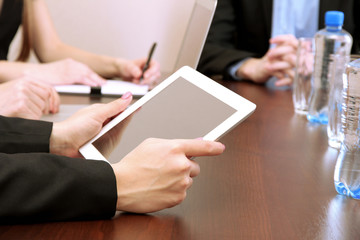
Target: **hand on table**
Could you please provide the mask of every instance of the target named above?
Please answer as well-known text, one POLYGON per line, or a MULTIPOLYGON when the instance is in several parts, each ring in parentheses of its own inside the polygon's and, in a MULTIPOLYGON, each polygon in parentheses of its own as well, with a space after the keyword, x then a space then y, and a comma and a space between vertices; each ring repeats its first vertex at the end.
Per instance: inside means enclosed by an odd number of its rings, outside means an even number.
POLYGON ((155 85, 161 74, 160 73, 160 65, 157 61, 153 60, 151 60, 148 68, 145 72, 144 71, 143 78, 140 82, 140 78, 142 74, 142 70, 147 60, 146 58, 141 58, 139 59, 133 60, 117 59, 116 63, 118 75, 121 79, 128 81, 130 81, 137 84, 146 84, 150 86, 151 86, 155 85))
POLYGON ((32 119, 40 119, 42 114, 57 113, 59 110, 60 101, 59 96, 53 87, 48 84, 42 82, 26 76, 21 78, 10 81, 0 84, 0 115, 11 117, 18 117, 32 119))
POLYGON ((288 85, 292 84, 292 82, 294 75, 294 70, 296 59, 296 53, 298 41, 294 36, 290 35, 283 35, 270 39, 270 43, 276 46, 270 49, 262 58, 251 58, 245 62, 237 71, 238 75, 251 80, 257 83, 263 83, 267 81, 270 77, 274 76, 278 78, 275 85, 280 86, 288 85))
POLYGON ((298 46, 298 40, 292 35, 281 35, 270 39, 270 43, 277 45, 268 51, 268 56, 269 60, 275 64, 269 68, 272 70, 276 70, 273 75, 278 78, 277 82, 275 84, 278 86, 291 85, 293 81, 294 77, 294 69, 296 65, 296 54, 298 46))
POLYGON ((105 80, 97 74, 84 64, 71 59, 67 59, 44 64, 40 64, 34 69, 28 70, 25 74, 26 76, 38 79, 44 82, 46 82, 52 85, 57 85, 80 84, 92 86, 99 86, 105 84, 105 80))

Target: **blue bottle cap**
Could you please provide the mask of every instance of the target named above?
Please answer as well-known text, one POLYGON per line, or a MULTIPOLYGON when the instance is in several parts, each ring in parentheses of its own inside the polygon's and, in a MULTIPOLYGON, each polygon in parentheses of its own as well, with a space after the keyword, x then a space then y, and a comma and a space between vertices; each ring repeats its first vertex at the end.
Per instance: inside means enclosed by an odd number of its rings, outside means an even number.
POLYGON ((344 21, 344 13, 340 11, 327 11, 325 14, 325 24, 328 26, 333 26, 335 27, 342 26, 344 21))

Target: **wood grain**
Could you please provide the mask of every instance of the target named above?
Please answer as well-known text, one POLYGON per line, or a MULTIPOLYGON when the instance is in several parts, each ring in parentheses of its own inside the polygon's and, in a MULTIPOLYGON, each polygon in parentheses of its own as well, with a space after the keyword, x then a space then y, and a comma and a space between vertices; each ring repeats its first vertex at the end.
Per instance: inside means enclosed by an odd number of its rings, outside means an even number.
MULTIPOLYGON (((264 87, 245 82, 219 82, 258 105, 254 114, 220 140, 226 145, 225 153, 217 157, 196 158, 201 167, 201 174, 197 177, 184 202, 176 207, 147 215, 119 213, 111 220, 75 222, 65 222, 30 225, 0 226, 0 239, 107 239, 140 239, 148 240, 171 239, 178 240, 191 239, 195 240, 230 239, 272 239, 276 240, 287 239, 360 239, 360 202, 355 200, 337 195, 333 183, 333 173, 338 151, 327 146, 326 126, 308 124, 306 117, 294 114, 290 91, 277 91, 264 87)), ((62 98, 67 104, 91 103, 99 101, 83 97, 72 98, 68 96, 62 98)))

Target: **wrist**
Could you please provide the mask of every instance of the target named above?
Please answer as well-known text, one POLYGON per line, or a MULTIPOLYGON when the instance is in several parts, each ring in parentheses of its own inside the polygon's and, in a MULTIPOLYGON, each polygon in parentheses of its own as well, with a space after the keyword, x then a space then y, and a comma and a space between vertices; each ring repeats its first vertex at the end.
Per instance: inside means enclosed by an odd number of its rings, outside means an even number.
POLYGON ((59 155, 72 156, 71 152, 72 146, 69 141, 63 134, 61 134, 66 132, 61 123, 55 123, 54 122, 52 131, 50 136, 49 151, 50 153, 59 155))
POLYGON ((253 58, 251 58, 249 59, 244 61, 241 66, 240 66, 236 72, 237 77, 241 78, 246 79, 252 80, 254 77, 254 65, 255 65, 257 60, 253 58))
MULTIPOLYGON (((120 161, 119 163, 113 164, 111 165, 115 174, 116 182, 117 194, 117 198, 116 207, 117 211, 124 211, 138 213, 143 213, 152 212, 151 209, 156 205, 150 205, 149 207, 148 199, 144 199, 144 196, 147 196, 146 193, 148 191, 146 183, 145 185, 136 177, 134 177, 134 172, 124 164, 120 161)), ((152 196, 148 196, 149 198, 152 196)))
POLYGON ((40 73, 45 70, 44 67, 45 64, 43 63, 28 63, 25 65, 24 63, 23 67, 24 66, 22 70, 24 76, 38 77, 39 73, 40 73))
POLYGON ((123 67, 125 66, 125 60, 121 58, 113 58, 112 60, 113 72, 116 77, 122 77, 124 71, 123 67))
POLYGON ((246 79, 252 80, 252 81, 257 83, 261 83, 265 82, 268 78, 269 77, 264 71, 264 63, 263 59, 251 58, 243 63, 240 67, 236 73, 239 77, 246 79))
POLYGON ((113 79, 119 77, 118 70, 116 62, 117 62, 117 58, 111 57, 109 56, 99 55, 97 56, 96 57, 96 62, 91 65, 91 69, 99 75, 105 79, 113 79))
POLYGON ((124 211, 125 209, 124 205, 126 205, 126 203, 123 203, 127 201, 126 198, 126 194, 122 191, 120 190, 124 190, 124 184, 122 183, 122 179, 127 178, 123 176, 125 175, 123 174, 127 174, 122 171, 122 167, 118 166, 122 163, 118 163, 114 164, 111 164, 112 167, 115 175, 117 192, 117 198, 116 207, 117 211, 124 211))
POLYGON ((102 62, 104 62, 106 67, 100 74, 103 77, 107 79, 110 79, 117 78, 121 77, 123 71, 122 68, 124 60, 123 59, 105 56, 102 56, 102 62))

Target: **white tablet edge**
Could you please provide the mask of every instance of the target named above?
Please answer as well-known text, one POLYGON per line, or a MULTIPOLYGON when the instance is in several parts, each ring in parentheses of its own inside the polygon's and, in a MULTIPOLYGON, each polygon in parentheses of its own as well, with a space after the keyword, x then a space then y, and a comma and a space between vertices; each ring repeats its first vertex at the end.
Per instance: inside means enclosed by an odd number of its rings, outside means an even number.
POLYGON ((106 158, 91 144, 96 140, 132 113, 173 82, 180 77, 185 79, 218 99, 228 105, 237 110, 237 111, 222 123, 203 137, 204 140, 208 140, 215 141, 237 125, 254 111, 256 107, 256 105, 248 100, 240 96, 218 83, 212 80, 188 66, 184 66, 174 73, 145 95, 130 106, 122 113, 120 114, 110 122, 91 140, 79 149, 80 153, 87 159, 94 159, 107 161, 106 158))

